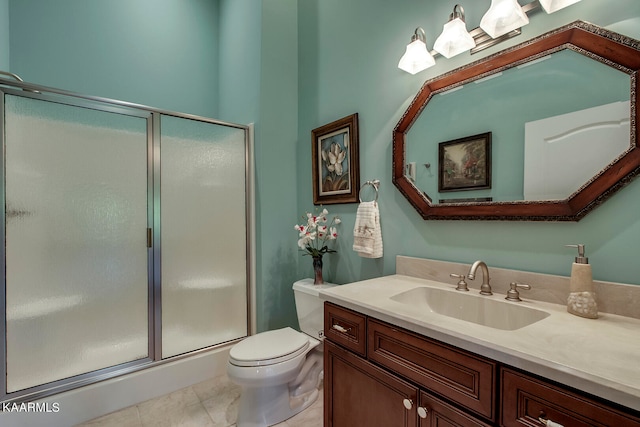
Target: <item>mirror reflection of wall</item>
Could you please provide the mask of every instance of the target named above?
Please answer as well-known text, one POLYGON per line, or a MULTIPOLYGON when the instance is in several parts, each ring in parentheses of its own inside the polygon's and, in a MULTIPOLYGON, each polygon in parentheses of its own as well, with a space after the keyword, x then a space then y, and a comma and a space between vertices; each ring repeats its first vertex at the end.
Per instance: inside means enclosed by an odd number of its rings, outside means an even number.
POLYGON ((616 102, 526 123, 525 127, 524 200, 564 200, 577 190, 629 148, 630 122, 630 102, 616 102))
POLYGON ((440 199, 491 198, 496 201, 564 199, 569 196, 629 147, 629 109, 630 77, 623 72, 569 49, 564 49, 550 55, 434 95, 406 135, 406 162, 417 163, 415 184, 435 202, 440 199), (438 143, 486 132, 492 132, 492 189, 438 194, 438 143), (622 110, 624 117, 611 117, 596 113, 603 123, 596 125, 585 123, 583 115, 576 112, 611 104, 616 111, 622 110), (529 139, 544 139, 545 143, 530 143, 525 151, 525 130, 530 122, 538 122, 538 129, 547 129, 547 133, 529 130, 529 139), (545 119, 561 124, 551 129, 545 119), (573 124, 567 120, 577 115, 580 119, 573 124), (567 182, 554 186, 562 177, 567 177, 567 182), (431 163, 430 168, 423 167, 425 163, 431 163), (540 192, 546 187, 549 193, 540 192), (545 152, 552 157, 545 159, 545 152), (549 179, 540 181, 541 176, 549 179))

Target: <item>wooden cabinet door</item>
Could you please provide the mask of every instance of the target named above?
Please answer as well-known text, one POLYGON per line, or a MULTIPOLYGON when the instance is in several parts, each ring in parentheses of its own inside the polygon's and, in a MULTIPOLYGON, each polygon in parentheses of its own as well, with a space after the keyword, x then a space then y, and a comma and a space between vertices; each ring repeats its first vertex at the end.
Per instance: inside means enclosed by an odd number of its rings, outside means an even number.
POLYGON ((417 427, 417 416, 416 407, 418 392, 416 387, 392 375, 361 358, 325 340, 324 347, 324 374, 324 427, 356 427, 360 426, 375 427, 417 427), (405 409, 405 398, 411 402, 411 409, 405 409))

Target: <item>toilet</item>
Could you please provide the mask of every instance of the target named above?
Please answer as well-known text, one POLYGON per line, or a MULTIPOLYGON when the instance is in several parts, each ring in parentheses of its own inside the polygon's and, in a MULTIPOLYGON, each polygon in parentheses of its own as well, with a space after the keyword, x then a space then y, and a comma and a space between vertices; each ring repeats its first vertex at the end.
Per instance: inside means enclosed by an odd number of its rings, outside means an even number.
POLYGON ((289 327, 263 332, 246 338, 232 347, 230 351, 227 369, 229 379, 242 387, 238 411, 237 427, 265 427, 280 423, 309 407, 317 399, 323 376, 323 305, 319 295, 319 290, 336 286, 332 284, 314 285, 312 279, 304 279, 293 284, 296 309, 301 333, 289 327))

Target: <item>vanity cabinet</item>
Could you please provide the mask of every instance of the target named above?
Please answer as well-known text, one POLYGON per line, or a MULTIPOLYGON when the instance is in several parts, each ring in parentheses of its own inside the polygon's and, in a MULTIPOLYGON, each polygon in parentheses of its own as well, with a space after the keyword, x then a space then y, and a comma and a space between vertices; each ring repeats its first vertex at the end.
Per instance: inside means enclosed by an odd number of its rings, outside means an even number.
POLYGON ((325 341, 325 389, 324 408, 325 426, 340 427, 356 427, 360 426, 375 427, 430 427, 434 426, 487 427, 491 425, 478 420, 455 407, 439 399, 414 385, 362 358, 328 341, 325 341))
POLYGON ((602 401, 526 373, 521 372, 492 360, 392 325, 325 301, 324 422, 324 427, 402 427, 406 426, 431 427, 486 427, 490 426, 519 427, 540 427, 546 425, 539 419, 552 421, 566 427, 599 426, 622 427, 640 427, 640 418, 637 412, 614 407, 602 401))
POLYGON ((354 427, 359 426, 376 427, 434 426, 487 427, 491 425, 475 415, 480 414, 489 419, 495 418, 495 390, 496 364, 473 355, 395 327, 330 303, 325 303, 324 392, 324 426, 329 427, 354 427), (450 395, 453 402, 467 405, 468 412, 441 399, 434 392, 450 395))

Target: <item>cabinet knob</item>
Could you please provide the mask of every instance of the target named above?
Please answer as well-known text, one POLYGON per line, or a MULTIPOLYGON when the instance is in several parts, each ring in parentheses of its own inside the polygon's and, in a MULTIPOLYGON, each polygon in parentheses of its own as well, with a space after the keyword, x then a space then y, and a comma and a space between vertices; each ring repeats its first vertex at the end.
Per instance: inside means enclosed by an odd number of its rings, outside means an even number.
POLYGON ((420 418, 425 419, 427 418, 428 414, 428 409, 424 407, 418 407, 417 411, 420 418))
POLYGON ((412 409, 413 405, 413 401, 410 399, 404 399, 403 402, 404 407, 408 410, 412 409))

